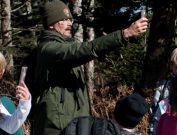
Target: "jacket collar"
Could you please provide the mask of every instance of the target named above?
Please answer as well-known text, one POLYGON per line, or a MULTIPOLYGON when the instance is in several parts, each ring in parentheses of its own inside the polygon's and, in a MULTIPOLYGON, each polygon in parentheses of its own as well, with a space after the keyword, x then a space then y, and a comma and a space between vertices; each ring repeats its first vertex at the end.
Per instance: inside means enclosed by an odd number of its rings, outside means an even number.
POLYGON ((66 42, 69 41, 67 42, 72 41, 75 39, 71 38, 67 38, 63 36, 63 35, 58 32, 50 30, 44 30, 42 33, 40 38, 42 39, 42 40, 47 38, 48 39, 58 40, 61 41, 65 42, 66 40, 66 42))

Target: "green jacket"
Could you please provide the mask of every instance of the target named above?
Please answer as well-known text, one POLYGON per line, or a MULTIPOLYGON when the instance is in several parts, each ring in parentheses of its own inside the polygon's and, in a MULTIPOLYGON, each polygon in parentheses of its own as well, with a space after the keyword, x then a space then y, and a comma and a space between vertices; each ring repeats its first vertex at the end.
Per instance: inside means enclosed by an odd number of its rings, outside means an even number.
POLYGON ((114 49, 121 46, 122 43, 121 32, 117 31, 106 36, 98 38, 90 42, 79 43, 75 41, 71 38, 65 38, 57 32, 53 31, 44 31, 39 41, 37 60, 36 79, 41 90, 40 91, 41 96, 37 106, 37 112, 35 115, 37 116, 34 123, 34 135, 58 135, 61 130, 75 117, 80 116, 85 116, 90 115, 90 104, 88 91, 86 87, 85 77, 81 65, 86 63, 94 59, 104 55, 114 49))

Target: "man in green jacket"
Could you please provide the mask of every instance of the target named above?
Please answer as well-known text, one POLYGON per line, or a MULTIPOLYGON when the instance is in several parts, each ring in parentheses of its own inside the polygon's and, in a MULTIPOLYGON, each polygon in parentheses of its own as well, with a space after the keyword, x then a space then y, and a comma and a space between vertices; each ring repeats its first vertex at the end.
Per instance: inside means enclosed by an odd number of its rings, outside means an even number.
POLYGON ((147 31, 146 30, 148 25, 147 18, 143 17, 131 24, 128 28, 121 31, 116 31, 105 36, 100 37, 90 42, 85 42, 79 43, 75 41, 72 37, 71 32, 73 22, 71 13, 69 9, 62 1, 58 0, 51 0, 43 4, 42 8, 41 8, 44 26, 45 29, 39 39, 37 58, 36 79, 38 83, 37 84, 40 95, 37 105, 36 118, 34 121, 34 135, 59 135, 62 130, 74 117, 81 116, 86 116, 90 115, 90 107, 88 90, 86 86, 85 77, 81 65, 86 63, 101 56, 102 56, 118 47, 122 46, 122 42, 132 36, 136 36, 147 31))

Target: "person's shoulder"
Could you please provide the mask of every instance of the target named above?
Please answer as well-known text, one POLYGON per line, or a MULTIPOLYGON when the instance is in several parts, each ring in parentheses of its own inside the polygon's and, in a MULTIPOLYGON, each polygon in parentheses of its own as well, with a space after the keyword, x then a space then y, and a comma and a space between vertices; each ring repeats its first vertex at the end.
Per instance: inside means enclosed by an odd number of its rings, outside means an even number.
POLYGON ((169 80, 163 80, 159 81, 156 85, 158 86, 166 84, 164 83, 169 83, 171 81, 169 80))
POLYGON ((162 80, 158 82, 155 87, 155 90, 160 90, 164 89, 164 88, 169 86, 170 84, 171 86, 171 80, 162 80))

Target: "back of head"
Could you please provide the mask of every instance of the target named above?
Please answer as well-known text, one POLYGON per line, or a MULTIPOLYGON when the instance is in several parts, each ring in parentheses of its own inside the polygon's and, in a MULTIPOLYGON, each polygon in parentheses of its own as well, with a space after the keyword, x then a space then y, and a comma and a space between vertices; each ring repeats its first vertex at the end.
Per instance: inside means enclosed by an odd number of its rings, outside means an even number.
POLYGON ((149 108, 148 105, 143 97, 137 93, 135 93, 124 97, 119 100, 118 101, 115 108, 114 113, 115 120, 123 127, 126 128, 131 128, 129 129, 136 127, 142 119, 145 114, 146 113, 147 113, 149 108))
POLYGON ((46 28, 47 30, 48 26, 49 26, 56 23, 56 22, 66 19, 71 19, 73 18, 71 13, 68 7, 65 3, 60 0, 48 0, 43 3, 41 3, 40 9, 41 17, 43 18, 43 22, 44 28, 46 28))
POLYGON ((0 52, 0 70, 5 69, 7 64, 6 60, 3 54, 0 52))

